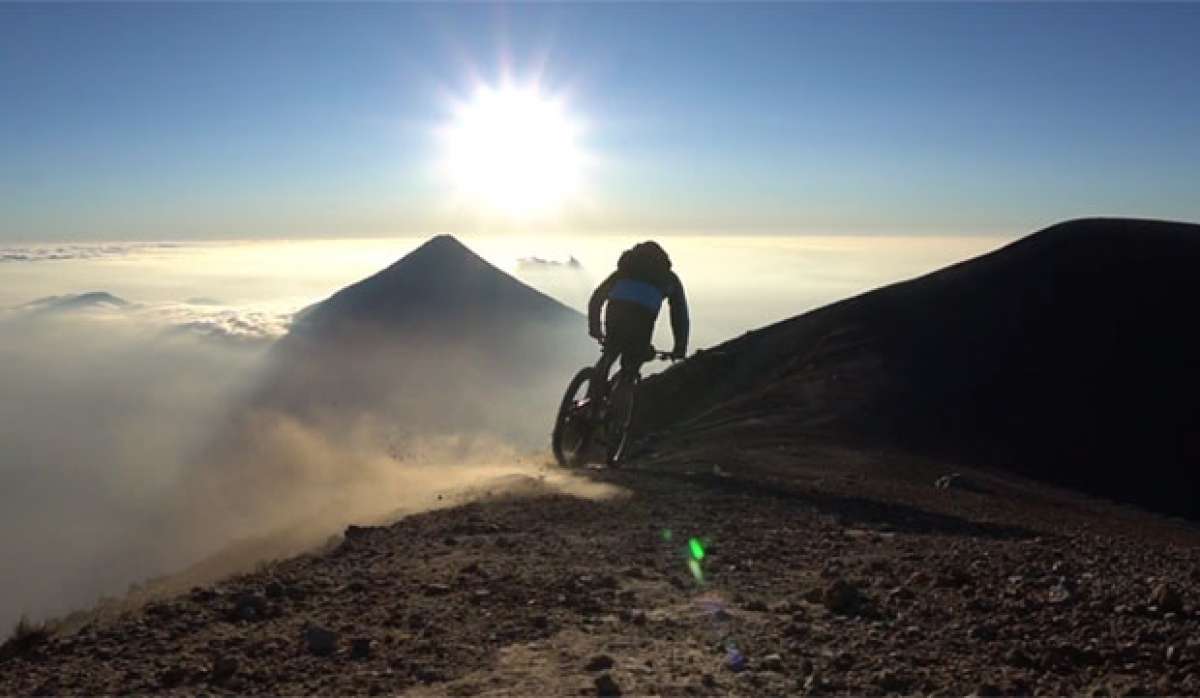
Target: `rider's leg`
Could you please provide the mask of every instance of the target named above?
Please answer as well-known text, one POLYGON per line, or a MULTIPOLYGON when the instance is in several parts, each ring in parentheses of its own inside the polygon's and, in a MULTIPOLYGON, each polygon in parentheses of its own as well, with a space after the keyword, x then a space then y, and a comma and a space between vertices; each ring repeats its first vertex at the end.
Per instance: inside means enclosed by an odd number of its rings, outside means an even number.
POLYGON ((608 343, 595 367, 596 374, 589 388, 589 394, 592 404, 598 404, 604 397, 607 390, 608 379, 611 367, 620 354, 620 348, 608 343))
POLYGON ((655 321, 651 318, 637 318, 636 322, 629 323, 626 339, 626 348, 621 354, 621 370, 635 376, 639 375, 641 366, 652 358, 651 343, 655 321))

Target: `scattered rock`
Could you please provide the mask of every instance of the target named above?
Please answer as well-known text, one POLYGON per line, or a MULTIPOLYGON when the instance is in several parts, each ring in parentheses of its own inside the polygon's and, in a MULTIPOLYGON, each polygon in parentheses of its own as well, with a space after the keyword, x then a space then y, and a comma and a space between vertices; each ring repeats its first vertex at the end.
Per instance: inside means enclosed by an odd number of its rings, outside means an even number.
POLYGON ((594 683, 598 696, 622 696, 621 688, 609 673, 604 673, 594 679, 594 683))
POLYGON ((313 655, 322 656, 328 656, 333 654, 337 648, 337 636, 334 632, 319 626, 314 625, 307 628, 304 632, 304 641, 308 651, 313 655))
POLYGON ((607 655, 601 654, 592 657, 585 666, 585 670, 591 672, 602 671, 606 671, 610 669, 614 666, 614 662, 613 658, 607 655))
POLYGON ((772 653, 763 657, 760 663, 763 670, 778 672, 782 672, 784 667, 782 656, 776 653, 772 653))

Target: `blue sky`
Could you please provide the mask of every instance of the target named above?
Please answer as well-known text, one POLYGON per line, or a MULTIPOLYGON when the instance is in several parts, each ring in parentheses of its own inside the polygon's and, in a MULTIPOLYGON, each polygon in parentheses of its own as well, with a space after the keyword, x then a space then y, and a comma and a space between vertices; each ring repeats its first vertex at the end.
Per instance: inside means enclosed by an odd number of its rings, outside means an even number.
POLYGON ((1080 215, 1127 215, 1200 220, 1200 5, 1031 4, 833 5, 420 5, 376 4, 0 5, 0 242, 34 240, 215 238, 404 235, 446 230, 474 234, 519 229, 523 232, 924 233, 1013 233, 1080 215), (561 96, 584 128, 580 143, 594 157, 586 178, 586 200, 547 220, 491 221, 454 196, 433 172, 439 155, 435 132, 476 83, 495 84, 504 75, 561 96))

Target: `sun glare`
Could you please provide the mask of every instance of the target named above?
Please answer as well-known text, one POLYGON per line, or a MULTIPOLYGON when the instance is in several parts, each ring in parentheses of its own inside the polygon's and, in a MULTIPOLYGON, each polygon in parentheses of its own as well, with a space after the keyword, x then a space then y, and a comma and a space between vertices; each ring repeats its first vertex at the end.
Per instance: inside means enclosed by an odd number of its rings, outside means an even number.
POLYGON ((466 204, 513 217, 526 217, 552 214, 559 210, 579 192, 584 158, 577 143, 578 127, 566 112, 562 100, 541 94, 537 88, 479 88, 470 102, 459 106, 443 133, 446 174, 466 204))

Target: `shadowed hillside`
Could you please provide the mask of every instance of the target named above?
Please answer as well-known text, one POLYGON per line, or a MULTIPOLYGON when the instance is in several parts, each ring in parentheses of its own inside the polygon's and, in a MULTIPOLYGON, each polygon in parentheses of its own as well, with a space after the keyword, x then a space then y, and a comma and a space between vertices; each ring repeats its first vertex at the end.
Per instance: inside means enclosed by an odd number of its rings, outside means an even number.
POLYGON ((1200 331, 1193 319, 1200 285, 1200 225, 1140 220, 1083 219, 1055 225, 987 255, 908 281, 873 291, 740 337, 647 382, 640 420, 644 428, 694 434, 705 432, 747 442, 837 439, 994 466, 1166 512, 1200 517, 1194 470, 1200 459, 1200 331))

